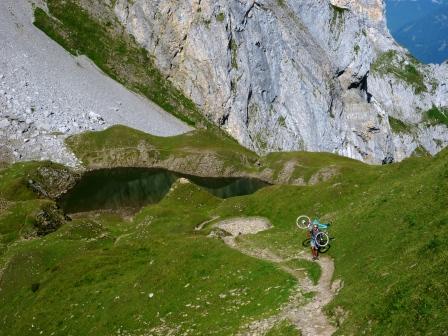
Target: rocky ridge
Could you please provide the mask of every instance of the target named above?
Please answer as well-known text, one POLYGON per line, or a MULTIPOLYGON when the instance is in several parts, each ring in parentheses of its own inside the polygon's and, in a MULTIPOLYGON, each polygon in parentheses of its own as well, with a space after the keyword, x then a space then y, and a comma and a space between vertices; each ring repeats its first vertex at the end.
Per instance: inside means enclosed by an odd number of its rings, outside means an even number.
POLYGON ((304 150, 313 151, 328 151, 372 163, 385 163, 402 160, 420 150, 435 154, 448 144, 448 133, 445 125, 425 123, 425 112, 434 106, 443 107, 448 106, 448 94, 446 84, 448 77, 448 65, 426 65, 415 63, 412 57, 394 41, 387 29, 383 1, 325 0, 271 0, 229 1, 189 0, 181 3, 170 1, 119 0, 110 4, 119 20, 141 45, 154 55, 157 65, 166 76, 201 108, 208 117, 227 131, 243 145, 259 152, 304 150), (407 133, 394 130, 389 118, 397 119, 411 127, 407 133), (386 61, 396 66, 385 71, 376 71, 385 55, 392 56, 386 61))

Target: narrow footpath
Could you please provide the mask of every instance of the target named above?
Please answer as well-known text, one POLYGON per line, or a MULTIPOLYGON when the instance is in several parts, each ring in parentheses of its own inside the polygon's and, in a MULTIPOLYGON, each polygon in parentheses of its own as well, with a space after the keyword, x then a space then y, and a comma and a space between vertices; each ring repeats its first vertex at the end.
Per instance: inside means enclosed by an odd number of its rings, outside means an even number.
POLYGON ((291 295, 287 303, 282 307, 279 313, 263 320, 255 321, 244 327, 244 330, 239 333, 239 335, 249 335, 253 336, 265 334, 276 325, 283 320, 288 320, 300 330, 303 336, 331 336, 337 329, 330 323, 323 311, 323 307, 329 303, 337 293, 341 284, 339 280, 332 282, 334 270, 334 264, 331 258, 323 256, 317 261, 321 268, 321 276, 317 284, 313 285, 308 277, 304 277, 302 272, 287 266, 283 263, 295 259, 299 259, 312 260, 309 256, 302 252, 292 258, 286 259, 279 256, 268 249, 262 249, 254 246, 246 247, 239 244, 236 238, 248 234, 254 234, 268 229, 272 226, 267 219, 256 217, 251 217, 247 218, 235 218, 226 220, 213 225, 231 235, 223 237, 223 241, 230 247, 250 256, 263 260, 278 264, 279 268, 294 276, 298 281, 299 285, 291 295), (304 299, 303 294, 311 292, 315 293, 311 300, 304 304, 304 299))

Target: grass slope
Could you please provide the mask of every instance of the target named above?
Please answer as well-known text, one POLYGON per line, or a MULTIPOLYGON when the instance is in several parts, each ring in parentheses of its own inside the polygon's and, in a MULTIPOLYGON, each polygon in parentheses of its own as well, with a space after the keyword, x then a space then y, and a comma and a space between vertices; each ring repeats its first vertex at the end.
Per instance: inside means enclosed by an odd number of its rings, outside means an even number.
MULTIPOLYGON (((4 335, 49 333, 62 334, 112 334, 137 335, 150 332, 164 334, 171 330, 193 334, 232 334, 250 320, 271 314, 286 300, 289 291, 295 283, 291 277, 270 264, 243 255, 225 246, 221 241, 205 237, 212 227, 207 226, 199 233, 193 230, 195 225, 213 217, 265 216, 275 225, 272 229, 243 239, 249 244, 272 249, 277 255, 289 257, 304 248, 305 233, 297 231, 293 222, 298 214, 307 214, 332 223, 331 233, 335 238, 328 253, 335 259, 336 277, 343 280, 343 289, 326 308, 339 328, 337 335, 363 334, 376 335, 443 335, 447 331, 448 320, 445 309, 448 305, 447 277, 448 217, 448 149, 433 158, 413 158, 388 166, 368 166, 325 154, 288 153, 287 157, 277 154, 260 160, 271 165, 296 160, 309 167, 338 167, 338 172, 329 179, 309 186, 277 185, 260 190, 252 195, 219 200, 191 184, 180 184, 159 204, 146 207, 130 222, 109 214, 88 214, 67 223, 57 231, 42 238, 25 240, 18 229, 24 221, 24 211, 10 193, 4 193, 15 227, 0 220, 0 230, 14 242, 3 247, 0 268, 4 269, 0 281, 0 329, 4 335)), ((224 157, 228 152, 219 150, 219 143, 190 140, 186 146, 200 151, 201 146, 212 147, 224 157)), ((163 146, 181 156, 184 140, 168 139, 163 146)), ((270 333, 293 333, 288 323, 273 328, 270 333)), ((315 282, 319 275, 319 269, 301 262, 315 282)), ((3 172, 3 176, 14 176, 17 165, 3 172)), ((92 139, 86 144, 101 146, 103 139, 92 139)), ((139 137, 120 141, 141 141, 139 137)), ((148 139, 154 143, 162 139, 148 139)))
POLYGON ((0 282, 0 335, 30 335, 42 333, 48 335, 109 335, 113 334, 132 335, 148 334, 165 335, 169 333, 192 335, 233 335, 245 322, 274 313, 276 308, 287 299, 290 290, 296 283, 294 278, 270 264, 243 255, 229 248, 220 240, 208 238, 194 231, 194 226, 208 218, 208 212, 222 201, 211 196, 200 188, 190 184, 179 184, 160 204, 144 208, 131 223, 113 215, 103 214, 85 215, 70 222, 58 231, 43 238, 27 240, 9 246, 0 259, 3 270, 0 282))
POLYGON ((443 335, 446 331, 448 320, 443 307, 448 306, 448 294, 445 280, 448 274, 447 261, 448 233, 448 151, 446 150, 434 159, 423 158, 406 160, 402 163, 386 167, 373 167, 368 171, 348 172, 328 182, 309 187, 274 186, 247 197, 229 200, 220 206, 219 211, 223 216, 235 213, 264 216, 273 222, 275 228, 252 237, 254 244, 270 248, 287 256, 295 253, 305 239, 305 234, 296 232, 293 221, 297 215, 304 213, 333 222, 332 235, 336 237, 328 253, 335 258, 336 277, 343 280, 344 286, 340 293, 328 307, 328 312, 340 327, 338 335, 356 334, 389 335, 400 333, 408 335, 443 335))

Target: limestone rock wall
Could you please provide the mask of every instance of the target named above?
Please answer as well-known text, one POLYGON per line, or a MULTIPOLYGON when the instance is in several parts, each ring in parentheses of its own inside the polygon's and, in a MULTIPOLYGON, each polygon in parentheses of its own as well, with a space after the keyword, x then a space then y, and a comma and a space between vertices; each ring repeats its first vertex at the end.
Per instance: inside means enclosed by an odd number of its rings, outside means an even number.
POLYGON ((448 106, 447 83, 447 66, 415 65, 422 75, 426 90, 416 93, 415 87, 393 72, 372 72, 372 66, 381 55, 393 49, 400 66, 406 67, 406 62, 412 62, 404 49, 397 45, 387 30, 382 0, 370 0, 187 0, 180 2, 169 0, 116 0, 114 10, 117 17, 135 39, 154 56, 157 65, 170 80, 196 103, 210 119, 221 126, 242 144, 259 152, 303 150, 332 152, 373 163, 389 162, 410 156, 419 147, 433 154, 448 144, 448 132, 445 126, 424 124, 424 112, 433 106, 448 106), (410 124, 411 131, 404 133, 390 128, 389 116, 410 124))

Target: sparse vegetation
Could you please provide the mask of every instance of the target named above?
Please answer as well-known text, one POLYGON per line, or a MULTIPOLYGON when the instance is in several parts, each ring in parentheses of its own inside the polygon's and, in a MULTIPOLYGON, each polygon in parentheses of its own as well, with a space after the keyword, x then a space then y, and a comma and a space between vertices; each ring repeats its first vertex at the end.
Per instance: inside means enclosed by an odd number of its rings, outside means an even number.
POLYGON ((63 1, 55 0, 47 0, 50 16, 40 8, 35 8, 35 25, 67 50, 74 55, 86 55, 103 71, 111 77, 129 88, 145 96, 156 103, 171 114, 192 125, 201 124, 209 124, 198 110, 194 103, 173 86, 157 68, 153 60, 146 50, 140 47, 125 31, 116 20, 105 19, 104 23, 100 18, 93 16, 87 11, 72 0, 63 1))
POLYGON ((286 118, 284 116, 280 116, 278 119, 278 123, 280 127, 286 127, 286 118))
POLYGON ((221 171, 228 167, 235 171, 249 172, 254 171, 254 163, 258 160, 258 156, 253 152, 239 145, 235 140, 208 130, 199 130, 173 137, 157 137, 123 126, 115 126, 101 132, 90 132, 70 137, 66 140, 67 144, 82 161, 88 167, 94 168, 116 166, 151 166, 151 162, 159 164, 166 159, 168 163, 179 162, 183 159, 182 167, 187 172, 199 174, 213 173, 200 170, 212 166, 221 171))
POLYGON ((225 18, 225 13, 221 12, 217 15, 216 16, 216 20, 219 22, 223 22, 225 18))
POLYGON ((238 69, 238 60, 237 56, 238 50, 238 46, 235 40, 235 39, 232 38, 230 41, 231 59, 231 65, 233 69, 238 69))
POLYGON ((332 15, 330 23, 330 27, 339 37, 339 35, 345 23, 345 12, 349 9, 336 6, 337 5, 330 4, 330 7, 332 11, 332 15))
POLYGON ((390 74, 410 85, 414 88, 416 95, 427 91, 424 76, 420 69, 421 64, 415 59, 411 57, 401 58, 395 50, 389 50, 378 57, 371 67, 372 73, 381 75, 390 74))
POLYGON ((448 126, 448 108, 445 107, 445 108, 433 106, 433 107, 424 113, 423 120, 431 125, 435 125, 440 124, 448 126))
POLYGON ((422 146, 421 145, 417 147, 412 154, 413 157, 429 157, 431 156, 429 152, 422 146))
POLYGON ((285 0, 277 0, 277 5, 281 7, 285 7, 286 5, 285 0))
POLYGON ((100 132, 88 132, 70 137, 65 141, 69 147, 88 169, 94 169, 118 166, 155 167, 159 166, 176 170, 180 169, 186 173, 203 175, 212 174, 261 176, 266 169, 272 171, 272 179, 277 179, 282 173, 287 165, 292 161, 291 171, 286 173, 283 182, 302 179, 304 184, 309 182, 312 177, 320 174, 329 176, 349 167, 369 167, 357 161, 328 153, 307 153, 303 152, 273 153, 261 157, 241 146, 234 140, 207 130, 200 130, 173 137, 157 137, 123 126, 115 126, 100 132), (328 162, 335 163, 328 172, 328 162))
POLYGON ((284 320, 281 322, 269 331, 266 335, 267 336, 300 336, 301 334, 299 330, 297 330, 295 326, 291 324, 288 320, 284 320))
POLYGON ((399 119, 395 118, 391 116, 388 116, 389 123, 391 128, 394 133, 402 133, 411 134, 413 130, 413 126, 404 122, 399 119))

